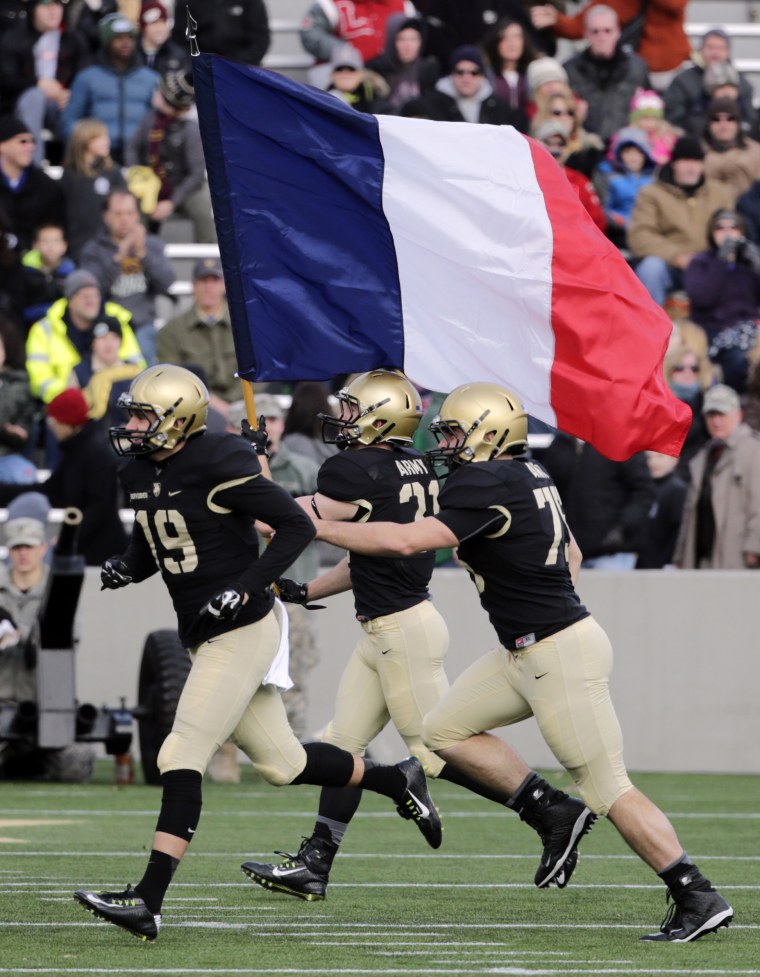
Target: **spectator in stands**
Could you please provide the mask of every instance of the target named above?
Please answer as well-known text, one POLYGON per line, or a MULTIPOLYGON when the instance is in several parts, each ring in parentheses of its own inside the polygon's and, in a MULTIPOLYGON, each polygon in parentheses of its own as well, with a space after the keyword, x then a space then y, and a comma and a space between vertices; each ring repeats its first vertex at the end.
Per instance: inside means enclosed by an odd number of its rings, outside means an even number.
POLYGON ((556 91, 547 95, 546 91, 540 92, 535 103, 536 111, 531 124, 531 132, 534 136, 546 122, 560 122, 565 128, 568 134, 567 144, 558 158, 562 164, 582 174, 590 180, 595 177, 604 152, 604 144, 596 134, 587 132, 582 126, 581 115, 585 106, 577 102, 568 85, 562 84, 562 91, 556 91))
POLYGON ((160 181, 155 208, 148 211, 151 222, 159 229, 167 219, 177 213, 193 221, 194 241, 200 243, 216 243, 217 238, 197 116, 191 113, 195 100, 191 74, 183 69, 163 74, 153 97, 153 107, 145 116, 130 140, 125 155, 126 166, 147 166, 160 181))
MULTIPOLYGON (((212 3, 203 2, 192 5, 191 12, 197 24, 197 35, 202 52, 216 54, 247 64, 260 65, 270 45, 270 34, 267 8, 263 0, 216 0, 212 3)), ((181 48, 187 48, 185 5, 176 3, 172 39, 181 48)))
POLYGON ((545 29, 549 28, 557 37, 578 40, 584 36, 584 19, 587 11, 593 6, 606 5, 615 12, 622 27, 621 37, 624 45, 629 44, 646 63, 652 83, 659 91, 663 91, 682 68, 690 64, 691 46, 685 31, 685 17, 688 0, 589 0, 574 15, 566 15, 550 4, 538 4, 531 7, 530 13, 534 26, 545 29))
POLYGON ((430 91, 439 77, 438 63, 435 58, 424 56, 423 51, 425 30, 423 21, 418 17, 408 17, 402 13, 388 18, 386 41, 383 52, 367 64, 367 68, 381 76, 388 85, 389 89, 386 99, 390 111, 397 113, 407 101, 430 91))
MULTIPOLYGON (((664 101, 658 93, 652 90, 641 89, 635 93, 630 105, 629 125, 637 128, 643 131, 650 147, 652 157, 658 166, 670 161, 675 143, 681 132, 664 120, 664 101)), ((609 149, 614 152, 615 138, 614 136, 609 149)))
POLYGON ((734 200, 751 187, 752 183, 760 177, 760 144, 742 133, 738 103, 725 97, 712 100, 708 108, 708 120, 703 139, 707 150, 705 158, 705 177, 723 183, 732 190, 734 200))
POLYGON ((682 135, 675 145, 671 161, 659 170, 654 181, 640 191, 634 206, 628 231, 628 244, 637 260, 636 273, 655 301, 662 306, 669 291, 683 287, 683 275, 694 255, 706 248, 709 220, 714 212, 728 203, 728 192, 724 186, 704 177, 704 151, 697 139, 682 135))
POLYGON ((22 264, 26 281, 26 303, 24 315, 27 326, 41 318, 52 304, 63 296, 64 281, 75 269, 75 264, 67 255, 68 246, 63 229, 60 225, 53 223, 46 223, 38 227, 34 235, 33 248, 22 257, 22 264))
POLYGON ((46 410, 47 424, 60 446, 61 459, 47 480, 36 487, 47 496, 52 506, 58 508, 73 506, 81 510, 83 515, 79 536, 79 550, 89 566, 98 566, 114 552, 122 552, 128 540, 119 515, 119 503, 120 495, 117 478, 117 460, 100 427, 89 420, 87 403, 81 391, 73 387, 61 392, 48 404, 46 410))
POLYGON ((72 84, 70 100, 63 114, 62 123, 65 138, 70 139, 75 123, 83 118, 94 117, 107 124, 111 141, 111 154, 121 163, 127 142, 150 107, 152 95, 160 76, 153 70, 139 63, 135 52, 137 31, 133 23, 119 13, 103 18, 99 25, 102 48, 94 63, 80 72, 72 84))
POLYGON ((455 50, 450 63, 450 74, 438 81, 433 92, 407 102, 402 111, 401 115, 443 121, 451 121, 498 125, 512 125, 519 129, 525 127, 524 119, 520 113, 495 96, 492 87, 485 74, 485 62, 479 48, 472 46, 464 46, 455 50))
POLYGON ((699 451, 690 464, 691 482, 684 509, 683 518, 674 556, 675 565, 687 569, 757 569, 760 565, 760 436, 743 422, 739 396, 733 388, 720 384, 709 389, 705 395, 702 409, 711 440, 699 451))
POLYGON ((653 181, 656 164, 645 133, 640 129, 633 127, 626 127, 616 133, 613 156, 613 171, 607 182, 607 192, 605 202, 605 212, 610 225, 609 235, 618 247, 627 247, 627 231, 634 205, 641 189, 653 181))
POLYGON ((528 66, 536 59, 536 53, 529 40, 522 22, 508 18, 501 18, 485 36, 483 40, 483 47, 490 70, 494 94, 505 102, 514 110, 522 113, 525 122, 521 131, 527 131, 528 106, 530 99, 527 75, 528 66))
POLYGON ((95 276, 102 294, 107 298, 116 301, 130 312, 133 327, 145 359, 149 364, 157 362, 155 348, 156 295, 169 295, 169 290, 175 279, 173 267, 165 251, 165 245, 158 236, 147 233, 141 219, 137 199, 129 190, 117 189, 108 194, 104 215, 105 230, 83 247, 80 257, 80 265, 95 276))
POLYGON ((740 104, 749 110, 752 105, 752 88, 748 80, 740 75, 730 63, 730 40, 728 34, 721 28, 714 27, 706 31, 701 40, 699 62, 677 75, 664 93, 666 119, 673 125, 692 135, 702 137, 706 120, 707 106, 715 93, 726 94, 714 83, 722 78, 734 77, 738 79, 740 104), (705 74, 711 65, 730 65, 734 74, 723 72, 708 75, 709 91, 705 89, 705 74))
POLYGON ((607 569, 628 570, 634 568, 638 552, 643 543, 646 520, 655 496, 653 480, 643 454, 637 454, 625 462, 614 462, 604 457, 590 445, 558 432, 541 459, 558 488, 570 529, 584 554, 583 569, 607 569))
POLYGON ((648 467, 654 483, 655 498, 649 511, 645 525, 635 569, 659 569, 672 565, 673 557, 681 523, 684 505, 688 489, 687 482, 676 472, 679 458, 648 450, 645 454, 648 467))
POLYGON ((585 129, 598 134, 605 142, 628 121, 630 103, 637 89, 651 87, 646 64, 639 56, 624 49, 620 43, 621 32, 617 15, 611 7, 602 4, 589 7, 584 14, 584 36, 587 42, 587 47, 564 63, 571 89, 589 106, 584 122, 585 129))
POLYGON ((0 206, 8 221, 8 228, 16 237, 16 249, 22 254, 31 246, 34 229, 47 220, 63 225, 65 217, 63 195, 59 183, 51 178, 32 162, 35 146, 35 138, 24 123, 12 116, 0 117, 0 206))
POLYGON ((387 22, 393 15, 402 14, 410 19, 416 16, 416 10, 410 0, 386 0, 381 4, 373 0, 319 0, 310 5, 301 23, 300 38, 304 49, 315 58, 317 64, 309 72, 309 81, 318 88, 326 89, 329 82, 330 72, 329 65, 347 56, 346 47, 355 49, 362 58, 362 63, 366 63, 379 56, 385 48, 387 33, 387 22))
POLYGON ((0 482, 31 484, 37 480, 36 468, 30 457, 31 438, 37 411, 29 386, 29 377, 24 367, 23 346, 16 325, 0 315, 0 482))
POLYGON ((760 307, 760 249, 746 238, 743 220, 735 210, 719 209, 711 216, 708 227, 708 248, 694 256, 684 274, 684 285, 690 301, 692 319, 705 330, 710 344, 709 352, 710 360, 720 366, 725 383, 742 393, 746 386, 750 357, 754 355, 757 343, 757 320, 760 307))
POLYGON ((236 377, 237 363, 221 261, 216 257, 198 259, 193 267, 192 278, 194 304, 189 310, 167 321, 157 335, 157 353, 159 361, 193 369, 197 366, 203 367, 205 383, 211 396, 210 403, 226 417, 231 403, 240 398, 240 382, 236 377))
POLYGON ((110 155, 110 136, 106 124, 96 119, 81 119, 73 128, 64 159, 61 186, 64 195, 70 254, 76 261, 84 244, 105 229, 103 221, 104 202, 114 189, 126 189, 126 181, 110 155))
POLYGON ((300 383, 295 387, 285 423, 283 442, 291 452, 309 457, 319 465, 338 450, 335 445, 325 443, 322 438, 322 422, 319 415, 336 413, 329 399, 329 390, 325 383, 314 381, 306 381, 300 383))
POLYGON ((34 162, 41 165, 45 154, 42 138, 43 129, 48 129, 59 142, 62 138, 61 115, 69 101, 71 85, 75 76, 89 61, 89 52, 85 41, 78 33, 67 28, 64 17, 64 8, 62 0, 31 0, 27 17, 17 22, 11 30, 4 34, 0 43, 0 97, 6 108, 22 120, 36 140, 34 162))
POLYGON ((692 420, 678 460, 677 469, 679 477, 688 483, 690 476, 688 465, 694 456, 709 439, 701 410, 704 392, 711 386, 714 380, 713 367, 707 356, 707 341, 702 328, 694 325, 686 339, 680 329, 676 332, 674 341, 665 358, 664 371, 668 385, 676 397, 692 409, 692 420))
MULTIPOLYGON (((9 519, 4 528, 4 540, 9 552, 8 564, 0 564, 0 700, 11 703, 36 702, 38 697, 34 652, 35 630, 48 579, 46 524, 38 519, 24 516, 9 519)), ((89 781, 94 764, 94 752, 91 746, 76 743, 61 749, 41 749, 22 740, 4 741, 0 755, 0 779, 33 779, 72 783, 89 781)), ((17 501, 22 503, 23 495, 17 501)), ((25 493, 30 496, 38 493, 25 493)))
MULTIPOLYGON (((562 95, 573 94, 569 86, 567 73, 562 65, 552 57, 542 57, 536 59, 529 64, 526 71, 526 79, 529 97, 527 112, 528 118, 532 120, 545 109, 550 98, 556 95, 562 95)), ((584 115, 587 108, 584 102, 583 111, 584 115)))
MULTIPOLYGON (((180 70, 191 71, 189 49, 187 43, 180 45, 172 39, 167 7, 159 0, 143 0, 139 18, 140 35, 136 51, 139 61, 163 76, 170 72, 175 72, 180 70)), ((180 7, 180 15, 184 15, 184 10, 180 7)))
POLYGON ((31 327, 26 345, 26 363, 32 394, 46 404, 66 388, 71 372, 91 348, 93 329, 102 314, 119 319, 122 329, 121 358, 144 366, 145 362, 130 323, 130 313, 123 307, 111 301, 103 302, 98 280, 90 273, 80 269, 69 275, 64 284, 64 297, 50 307, 45 317, 31 327))
POLYGON ((705 99, 701 117, 692 120, 692 127, 700 122, 705 126, 708 121, 710 103, 717 99, 731 99, 738 107, 740 126, 743 133, 758 139, 758 115, 751 101, 743 100, 741 94, 740 76, 736 68, 730 62, 710 64, 705 70, 703 80, 705 99))
POLYGON ((605 233, 607 226, 607 219, 600 200, 591 181, 581 173, 562 164, 562 158, 566 151, 569 137, 567 128, 560 120, 544 122, 535 135, 536 139, 545 145, 551 154, 563 167, 565 174, 589 215, 600 230, 605 233))
POLYGON ((99 316, 93 328, 90 352, 74 367, 67 386, 81 388, 88 406, 88 417, 94 421, 103 421, 103 428, 123 425, 123 408, 117 408, 118 397, 128 389, 132 380, 144 368, 138 362, 121 359, 123 335, 121 323, 115 316, 99 316))
POLYGON ((376 114, 387 114, 390 110, 390 103, 386 100, 390 92, 390 87, 383 77, 377 73, 365 69, 357 51, 347 46, 339 54, 335 63, 331 63, 327 92, 342 100, 357 111, 376 114))
POLYGON ((99 28, 101 21, 110 16, 120 13, 137 25, 139 13, 129 9, 130 5, 137 4, 139 9, 139 0, 74 0, 69 6, 73 8, 70 13, 70 23, 87 42, 91 55, 96 55, 101 49, 101 43, 99 28))
POLYGON ((760 246, 760 179, 756 179, 747 191, 740 196, 736 204, 736 210, 744 219, 748 238, 760 246))
MULTIPOLYGON (((553 56, 556 51, 556 40, 549 29, 539 29, 534 26, 529 15, 529 8, 534 0, 469 0, 465 2, 458 0, 432 0, 423 6, 418 3, 418 7, 423 11, 430 26, 429 52, 437 57, 443 69, 448 65, 452 53, 458 46, 483 43, 486 36, 499 20, 507 19, 520 24, 529 43, 538 53, 553 56)), ((564 0, 548 0, 556 6, 564 7, 564 0)))

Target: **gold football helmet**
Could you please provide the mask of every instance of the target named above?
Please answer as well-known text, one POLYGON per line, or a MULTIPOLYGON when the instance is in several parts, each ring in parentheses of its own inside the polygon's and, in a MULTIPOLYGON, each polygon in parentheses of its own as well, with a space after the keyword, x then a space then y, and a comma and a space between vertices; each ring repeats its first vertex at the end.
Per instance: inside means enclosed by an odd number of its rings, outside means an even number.
POLYGON ((373 445, 384 441, 410 443, 422 417, 423 409, 419 394, 413 385, 402 373, 389 370, 374 370, 359 375, 348 386, 336 393, 341 409, 338 417, 326 414, 318 415, 323 422, 322 435, 325 442, 344 448, 351 444, 373 445))
POLYGON ((142 371, 132 382, 128 391, 119 396, 117 405, 132 414, 146 415, 151 422, 147 431, 137 431, 122 427, 111 427, 109 433, 112 447, 119 455, 142 455, 165 449, 171 449, 193 436, 205 431, 209 396, 206 386, 189 370, 172 364, 160 364, 142 371))
POLYGON ((458 464, 491 460, 505 453, 520 454, 527 449, 527 416, 517 396, 507 389, 496 384, 484 382, 475 382, 459 386, 444 399, 439 412, 430 425, 430 430, 439 442, 439 447, 428 453, 432 462, 451 468, 458 464))

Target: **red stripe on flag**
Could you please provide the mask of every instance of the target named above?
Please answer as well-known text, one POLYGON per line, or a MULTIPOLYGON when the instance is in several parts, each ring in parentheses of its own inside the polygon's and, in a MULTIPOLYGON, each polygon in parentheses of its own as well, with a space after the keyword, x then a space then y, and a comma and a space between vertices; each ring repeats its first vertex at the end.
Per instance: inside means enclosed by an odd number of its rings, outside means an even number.
POLYGON ((673 326, 664 311, 656 305, 616 247, 595 226, 561 169, 541 145, 528 139, 536 174, 544 199, 553 234, 551 319, 556 343, 551 383, 551 400, 559 428, 586 441, 610 459, 621 461, 646 448, 678 456, 692 419, 690 408, 671 393, 664 378, 663 361, 673 326))

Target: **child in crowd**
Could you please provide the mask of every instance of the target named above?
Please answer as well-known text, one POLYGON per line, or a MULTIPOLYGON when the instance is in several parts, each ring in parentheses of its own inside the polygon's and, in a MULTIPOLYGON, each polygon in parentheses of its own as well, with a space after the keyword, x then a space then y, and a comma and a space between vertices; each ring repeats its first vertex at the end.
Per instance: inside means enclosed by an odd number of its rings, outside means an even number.
POLYGON ((111 316, 104 315, 93 325, 91 350, 89 355, 76 365, 69 380, 69 387, 81 387, 88 405, 88 418, 97 421, 104 419, 105 427, 118 426, 123 422, 123 410, 116 407, 119 396, 128 389, 131 381, 142 369, 141 365, 120 359, 120 352, 122 341, 122 329, 119 320, 111 316))
POLYGON ((610 223, 609 236, 618 247, 626 247, 626 232, 637 196, 641 188, 651 183, 656 165, 645 132, 635 127, 628 127, 618 132, 613 157, 613 172, 608 181, 605 211, 610 223))
MULTIPOLYGON (((676 141, 681 132, 664 120, 664 100, 653 90, 638 89, 631 102, 629 121, 631 126, 641 129, 645 133, 650 149, 650 154, 657 165, 663 165, 669 161, 676 141)), ((609 152, 614 153, 616 138, 609 152)))
POLYGON ((34 235, 32 248, 23 256, 22 261, 26 283, 26 305, 24 311, 24 316, 27 327, 42 318, 49 307, 63 296, 63 281, 75 268, 74 262, 67 256, 68 244, 62 227, 54 222, 39 226, 34 235))

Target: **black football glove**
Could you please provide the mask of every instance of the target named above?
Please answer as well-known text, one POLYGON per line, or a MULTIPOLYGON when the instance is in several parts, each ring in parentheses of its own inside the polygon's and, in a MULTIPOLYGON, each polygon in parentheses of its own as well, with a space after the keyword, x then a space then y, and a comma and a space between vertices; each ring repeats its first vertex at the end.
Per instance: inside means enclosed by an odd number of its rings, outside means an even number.
POLYGON ((110 589, 117 589, 129 585, 133 580, 130 569, 124 561, 118 557, 111 557, 104 562, 101 568, 101 590, 110 589))
POLYGON ((275 582, 282 602, 298 604, 309 610, 324 609, 325 605, 313 604, 309 604, 308 591, 308 584, 302 583, 286 578, 281 578, 275 582))
POLYGON ((247 419, 241 420, 241 434, 252 446, 256 454, 269 458, 268 443, 268 435, 265 416, 261 415, 258 419, 258 425, 257 429, 253 429, 247 419))
POLYGON ((244 593, 233 586, 222 591, 215 595, 203 609, 203 612, 222 622, 231 622, 236 618, 243 606, 244 593))

